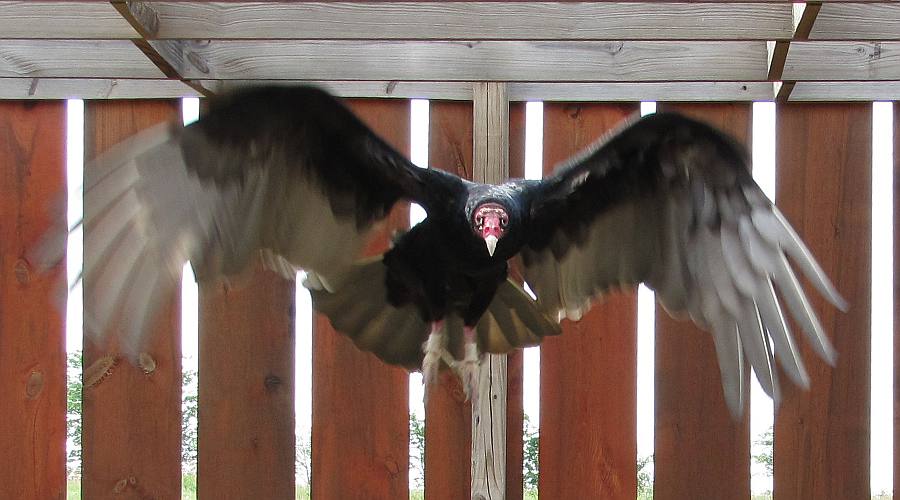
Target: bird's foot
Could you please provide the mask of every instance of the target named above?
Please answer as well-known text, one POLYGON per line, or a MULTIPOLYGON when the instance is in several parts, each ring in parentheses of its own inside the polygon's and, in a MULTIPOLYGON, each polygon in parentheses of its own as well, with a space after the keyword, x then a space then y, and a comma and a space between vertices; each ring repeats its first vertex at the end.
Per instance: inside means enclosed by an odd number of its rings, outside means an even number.
POLYGON ((478 388, 480 359, 474 327, 465 326, 464 331, 465 348, 464 355, 464 359, 457 365, 456 370, 462 382, 467 399, 471 400, 473 405, 477 405, 478 395, 478 388))
POLYGON ((427 339, 422 346, 424 357, 422 365, 423 381, 427 388, 435 384, 438 378, 440 363, 444 353, 446 352, 446 338, 444 334, 444 320, 432 322, 431 331, 427 339))

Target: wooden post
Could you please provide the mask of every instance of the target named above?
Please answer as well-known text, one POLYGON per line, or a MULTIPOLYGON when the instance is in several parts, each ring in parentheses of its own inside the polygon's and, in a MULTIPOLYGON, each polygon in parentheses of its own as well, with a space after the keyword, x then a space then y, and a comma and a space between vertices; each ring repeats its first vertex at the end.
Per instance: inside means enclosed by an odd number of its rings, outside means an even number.
MULTIPOLYGON (((472 500, 492 500, 505 498, 506 488, 506 435, 507 385, 507 355, 486 354, 483 359, 479 376, 478 401, 473 407, 472 422, 472 500)), ((506 84, 496 82, 479 82, 474 84, 474 178, 475 182, 500 183, 508 177, 508 136, 508 100, 506 84)))
POLYGON ((850 306, 845 314, 828 305, 822 296, 812 292, 809 298, 838 354, 834 369, 814 354, 805 338, 799 342, 811 381, 810 391, 806 391, 790 384, 783 384, 783 403, 776 411, 774 439, 775 476, 774 491, 776 498, 812 498, 826 500, 870 497, 870 412, 871 286, 871 103, 805 103, 779 105, 777 109, 777 165, 776 202, 850 306))
MULTIPOLYGON (((749 396, 745 401, 745 413, 741 420, 735 421, 727 410, 712 336, 685 319, 675 320, 658 305, 656 311, 655 386, 655 408, 654 499, 661 500, 689 498, 746 499, 750 493, 749 396)), ((749 147, 750 141, 751 109, 748 103, 717 103, 713 104, 662 104, 659 111, 675 111, 704 121, 730 134, 749 147)), ((749 387, 750 370, 748 364, 744 379, 745 387, 749 387)))
MULTIPOLYGON (((64 245, 66 188, 65 181, 65 104, 58 102, 23 102, 7 101, 0 104, 0 241, 0 406, 3 416, 0 420, 0 498, 61 498, 65 497, 66 381, 64 330, 66 272, 64 262, 42 273, 37 272, 27 253, 50 231, 54 232, 53 245, 64 245)), ((64 254, 64 249, 58 247, 51 250, 64 254)))
MULTIPOLYGON (((82 498, 138 497, 143 498, 173 498, 181 493, 181 376, 180 288, 177 288, 160 306, 146 333, 148 341, 142 350, 154 360, 156 368, 149 373, 120 354, 116 335, 112 334, 105 340, 85 325, 83 361, 85 372, 103 373, 108 369, 107 376, 86 383, 83 390, 82 483, 82 498), (106 363, 116 360, 114 368, 106 363)), ((156 101, 93 101, 85 105, 85 158, 93 158, 134 134, 159 123, 180 119, 178 100, 156 101)), ((84 282, 84 299, 86 307, 95 297, 98 284, 86 278, 84 282)), ((86 213, 95 201, 90 197, 84 200, 86 213)), ((86 174, 95 166, 87 162, 86 174)))

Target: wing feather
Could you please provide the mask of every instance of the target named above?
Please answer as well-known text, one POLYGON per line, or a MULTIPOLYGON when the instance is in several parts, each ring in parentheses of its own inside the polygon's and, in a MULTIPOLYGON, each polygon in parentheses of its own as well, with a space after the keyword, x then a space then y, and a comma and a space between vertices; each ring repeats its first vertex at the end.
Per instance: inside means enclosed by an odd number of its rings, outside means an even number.
POLYGON ((562 166, 553 176, 532 188, 529 198, 534 235, 523 250, 524 274, 542 309, 574 318, 581 317, 593 301, 610 291, 644 282, 657 292, 657 297, 669 313, 686 315, 713 335, 727 404, 734 416, 742 412, 746 395, 743 372, 745 355, 765 391, 778 403, 781 395, 774 363, 780 363, 792 381, 806 388, 809 379, 779 303, 780 296, 817 353, 832 364, 836 354, 789 263, 788 256, 831 303, 843 308, 846 304, 794 230, 751 179, 746 152, 737 143, 706 125, 677 115, 657 114, 636 122, 562 166), (573 242, 571 234, 586 234, 582 242, 573 242))
MULTIPOLYGON (((337 100, 317 89, 305 87, 265 87, 247 90, 212 102, 209 114, 188 128, 161 124, 117 145, 88 165, 85 176, 85 264, 86 322, 97 336, 109 334, 115 321, 127 326, 125 349, 136 356, 147 319, 177 283, 184 263, 190 261, 200 282, 241 274, 259 254, 266 265, 285 277, 293 277, 298 269, 307 269, 322 277, 322 281, 334 287, 358 256, 371 231, 399 199, 411 199, 430 211, 449 204, 439 202, 465 188, 459 179, 416 167, 372 132, 337 100)), ((380 319, 399 328, 411 327, 388 315, 380 319)))

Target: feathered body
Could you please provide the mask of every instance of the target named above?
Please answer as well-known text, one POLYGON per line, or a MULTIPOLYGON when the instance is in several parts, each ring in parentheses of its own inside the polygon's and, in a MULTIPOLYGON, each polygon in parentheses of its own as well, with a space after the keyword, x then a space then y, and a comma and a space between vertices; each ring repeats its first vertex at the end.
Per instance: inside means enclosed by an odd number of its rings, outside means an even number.
POLYGON ((264 87, 241 91, 214 101, 206 117, 183 129, 174 126, 141 134, 100 158, 86 180, 86 278, 99 286, 87 302, 87 318, 99 335, 107 330, 114 311, 124 309, 131 317, 125 343, 137 352, 146 318, 176 281, 184 261, 190 260, 200 281, 239 273, 258 254, 269 268, 289 278, 305 269, 316 308, 328 315, 336 329, 388 362, 425 370, 431 380, 440 360, 457 369, 470 381, 481 351, 504 352, 559 332, 559 317, 579 318, 592 302, 611 290, 647 283, 670 313, 687 315, 713 333, 730 408, 737 414, 743 406, 743 359, 746 354, 765 389, 777 399, 776 356, 791 379, 804 386, 808 381, 775 292, 776 287, 819 354, 831 361, 835 355, 786 258, 790 256, 823 294, 840 307, 843 301, 792 229, 750 178, 747 153, 735 141, 705 124, 675 114, 657 114, 629 123, 557 168, 552 176, 541 181, 512 180, 501 185, 477 184, 440 171, 417 167, 372 132, 338 100, 312 87, 264 87), (359 253, 372 229, 400 199, 421 204, 428 218, 399 236, 384 255, 360 262, 359 253), (535 301, 508 277, 508 261, 520 257, 525 280, 537 296, 535 301))

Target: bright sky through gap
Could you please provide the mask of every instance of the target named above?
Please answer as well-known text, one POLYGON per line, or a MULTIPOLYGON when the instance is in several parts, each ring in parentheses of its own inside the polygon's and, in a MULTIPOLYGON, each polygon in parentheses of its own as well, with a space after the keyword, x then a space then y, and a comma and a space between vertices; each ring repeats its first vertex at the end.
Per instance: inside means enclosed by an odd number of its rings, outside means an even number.
MULTIPOLYGON (((411 136, 410 140, 411 151, 410 160, 419 167, 428 168, 429 142, 430 105, 428 100, 414 99, 411 102, 410 125, 411 136)), ((411 372, 409 379, 409 411, 421 420, 425 420, 424 395, 424 388, 421 372, 411 372)), ((413 203, 410 207, 410 227, 424 220, 427 215, 422 207, 413 203)), ((413 478, 410 476, 410 484, 413 485, 413 478)))
MULTIPOLYGON (((526 107, 526 140, 525 163, 525 179, 542 179, 543 157, 543 102, 527 102, 526 107)), ((531 427, 539 428, 540 421, 540 346, 523 349, 523 412, 529 417, 531 427)), ((525 287, 529 294, 534 295, 526 283, 525 287)))
MULTIPOLYGON (((643 458, 654 454, 655 446, 654 442, 655 438, 655 314, 656 308, 655 293, 644 285, 639 285, 637 296, 637 359, 636 426, 637 454, 638 458, 643 458)), ((640 110, 641 116, 655 113, 657 108, 655 101, 646 101, 640 103, 640 110)))
POLYGON ((893 108, 890 102, 873 102, 872 221, 872 286, 871 309, 872 340, 871 353, 871 459, 870 478, 872 493, 891 492, 893 488, 893 389, 893 293, 894 288, 893 251, 893 153, 893 126, 893 108))
MULTIPOLYGON (((752 174, 754 179, 769 199, 774 200, 775 194, 775 141, 776 137, 775 106, 774 102, 755 102, 752 109, 752 174)), ((773 490, 773 478, 768 475, 764 467, 752 459, 753 454, 771 454, 771 447, 756 445, 762 435, 772 427, 774 422, 774 406, 772 400, 766 395, 754 374, 752 373, 750 391, 751 491, 758 493, 773 490)))

